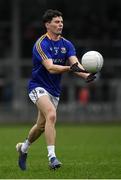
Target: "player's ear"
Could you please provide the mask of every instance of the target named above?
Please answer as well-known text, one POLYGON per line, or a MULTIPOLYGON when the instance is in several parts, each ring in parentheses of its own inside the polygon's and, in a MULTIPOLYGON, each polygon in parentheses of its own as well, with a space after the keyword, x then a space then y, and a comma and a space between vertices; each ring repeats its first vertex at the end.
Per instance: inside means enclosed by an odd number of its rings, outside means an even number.
POLYGON ((48 22, 46 22, 45 25, 46 28, 48 29, 50 23, 48 22))

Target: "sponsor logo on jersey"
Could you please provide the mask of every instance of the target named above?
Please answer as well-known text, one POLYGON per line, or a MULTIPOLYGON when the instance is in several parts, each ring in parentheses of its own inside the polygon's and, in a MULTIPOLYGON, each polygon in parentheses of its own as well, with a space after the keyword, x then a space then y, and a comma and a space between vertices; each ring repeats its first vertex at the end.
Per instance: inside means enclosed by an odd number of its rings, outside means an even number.
POLYGON ((60 63, 64 62, 63 59, 53 59, 53 62, 56 63, 60 63))

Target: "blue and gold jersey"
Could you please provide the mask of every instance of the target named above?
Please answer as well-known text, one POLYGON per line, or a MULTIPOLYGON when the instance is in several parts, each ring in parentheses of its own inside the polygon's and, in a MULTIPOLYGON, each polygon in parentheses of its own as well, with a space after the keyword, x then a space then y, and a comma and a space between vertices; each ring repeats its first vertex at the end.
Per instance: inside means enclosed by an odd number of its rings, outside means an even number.
POLYGON ((48 92, 54 96, 59 97, 61 92, 60 81, 61 83, 61 78, 62 74, 55 74, 49 73, 43 65, 42 63, 43 59, 48 59, 48 62, 51 58, 53 62, 53 64, 62 65, 64 66, 65 65, 67 60, 70 56, 74 56, 76 54, 75 49, 72 43, 64 38, 62 36, 58 41, 54 41, 49 38, 48 34, 45 34, 38 39, 34 45, 33 50, 33 61, 32 76, 29 82, 29 94, 34 88, 38 87, 42 87, 48 91, 48 92))

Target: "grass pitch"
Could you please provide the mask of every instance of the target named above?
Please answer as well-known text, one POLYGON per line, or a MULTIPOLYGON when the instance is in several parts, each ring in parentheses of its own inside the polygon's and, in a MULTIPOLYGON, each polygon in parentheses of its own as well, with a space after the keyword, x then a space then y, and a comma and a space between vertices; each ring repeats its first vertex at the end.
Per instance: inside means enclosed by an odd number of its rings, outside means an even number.
POLYGON ((2 126, 0 128, 0 178, 3 179, 97 179, 101 178, 106 179, 121 179, 121 125, 114 125, 116 124, 108 125, 109 124, 103 125, 71 125, 57 125, 57 131, 56 154, 63 164, 62 168, 61 168, 56 171, 49 170, 48 166, 47 151, 46 145, 44 139, 44 135, 33 144, 29 150, 29 153, 27 163, 27 171, 22 171, 18 168, 17 161, 18 155, 15 149, 16 143, 24 140, 27 135, 29 130, 31 126, 20 125, 2 126))

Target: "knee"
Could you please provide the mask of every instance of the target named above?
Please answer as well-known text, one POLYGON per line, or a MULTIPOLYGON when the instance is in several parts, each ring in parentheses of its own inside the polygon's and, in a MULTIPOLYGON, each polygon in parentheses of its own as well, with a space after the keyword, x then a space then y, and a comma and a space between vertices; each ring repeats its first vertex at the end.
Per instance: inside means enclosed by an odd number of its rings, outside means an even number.
POLYGON ((47 119, 49 122, 54 123, 56 122, 56 112, 54 111, 50 111, 48 114, 47 119))
POLYGON ((40 131, 42 134, 45 130, 45 127, 41 127, 40 131))
POLYGON ((45 124, 43 124, 39 123, 41 124, 37 123, 36 126, 38 131, 43 132, 44 132, 45 128, 45 124))

